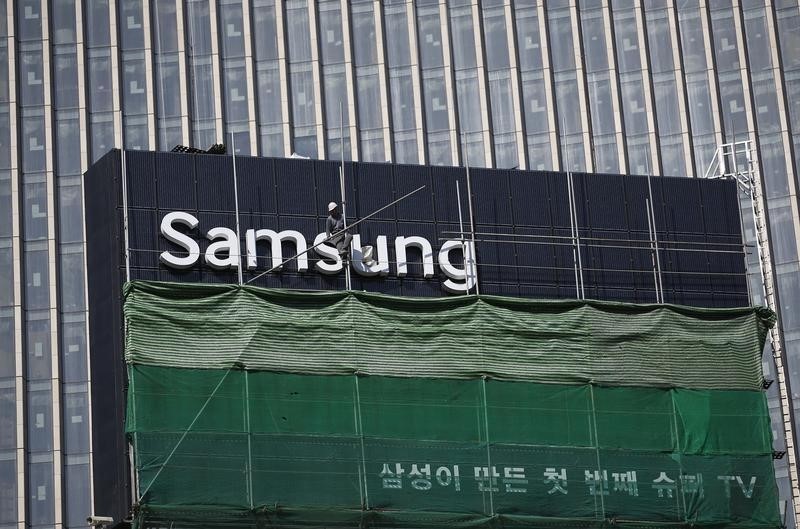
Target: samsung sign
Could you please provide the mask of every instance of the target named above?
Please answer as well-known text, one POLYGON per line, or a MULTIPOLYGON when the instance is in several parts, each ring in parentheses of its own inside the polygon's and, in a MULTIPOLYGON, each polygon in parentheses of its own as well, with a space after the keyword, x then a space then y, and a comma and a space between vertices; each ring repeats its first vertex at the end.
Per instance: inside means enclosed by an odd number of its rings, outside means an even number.
MULTIPOLYGON (((210 242, 204 254, 200 253, 199 243, 185 232, 199 227, 199 220, 190 213, 178 211, 165 214, 160 225, 160 232, 163 237, 182 248, 184 255, 177 255, 167 250, 160 254, 160 262, 171 268, 186 269, 195 266, 202 257, 206 265, 217 270, 234 270, 241 265, 241 253, 240 241, 234 230, 224 227, 211 227, 204 235, 210 242)), ((309 271, 308 244, 304 234, 294 230, 275 231, 270 229, 248 229, 245 233, 245 248, 246 270, 257 270, 257 242, 262 241, 269 243, 272 267, 278 271, 285 258, 282 249, 283 243, 292 243, 299 255, 295 260, 298 272, 309 271)), ((454 250, 467 254, 466 263, 474 263, 474 247, 470 241, 447 240, 438 251, 438 266, 447 278, 443 283, 445 290, 454 293, 464 293, 475 286, 474 266, 457 266, 450 262, 450 253, 454 250)), ((396 262, 395 272, 398 277, 408 276, 407 248, 416 248, 422 252, 423 277, 432 279, 435 275, 434 251, 430 241, 420 236, 399 236, 394 239, 396 262)), ((354 234, 351 246, 351 265, 355 272, 363 276, 387 276, 390 272, 388 239, 383 234, 375 240, 376 259, 369 265, 362 260, 362 242, 358 234, 354 234)), ((312 245, 319 245, 313 250, 321 257, 313 264, 317 271, 329 275, 340 273, 343 269, 343 263, 335 246, 322 242, 327 238, 325 233, 316 234, 312 245)))

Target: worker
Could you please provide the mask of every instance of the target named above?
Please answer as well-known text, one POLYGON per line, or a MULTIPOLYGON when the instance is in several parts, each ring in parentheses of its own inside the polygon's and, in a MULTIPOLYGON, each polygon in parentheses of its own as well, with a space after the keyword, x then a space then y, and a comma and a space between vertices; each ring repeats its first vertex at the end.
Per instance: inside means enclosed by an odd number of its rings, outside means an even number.
POLYGON ((352 235, 344 231, 345 229, 345 220, 338 206, 335 202, 329 202, 328 207, 329 215, 326 222, 326 235, 330 240, 331 243, 335 245, 342 259, 346 259, 352 239, 352 235))

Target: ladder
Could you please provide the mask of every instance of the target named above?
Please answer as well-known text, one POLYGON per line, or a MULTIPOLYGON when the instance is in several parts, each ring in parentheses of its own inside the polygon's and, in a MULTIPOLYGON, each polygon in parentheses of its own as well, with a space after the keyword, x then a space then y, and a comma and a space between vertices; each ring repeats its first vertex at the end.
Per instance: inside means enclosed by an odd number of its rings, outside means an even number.
MULTIPOLYGON (((718 147, 704 177, 715 179, 733 179, 742 193, 749 198, 755 233, 764 304, 777 315, 778 309, 775 293, 775 282, 766 215, 766 205, 764 197, 762 182, 756 170, 757 163, 755 146, 750 139, 746 140, 722 144, 718 147)), ((776 369, 777 381, 777 388, 779 395, 792 495, 792 501, 795 523, 800 522, 800 487, 796 458, 794 428, 792 422, 792 402, 787 388, 788 368, 784 362, 783 345, 778 321, 768 333, 776 369)), ((744 229, 741 237, 745 238, 744 229)))

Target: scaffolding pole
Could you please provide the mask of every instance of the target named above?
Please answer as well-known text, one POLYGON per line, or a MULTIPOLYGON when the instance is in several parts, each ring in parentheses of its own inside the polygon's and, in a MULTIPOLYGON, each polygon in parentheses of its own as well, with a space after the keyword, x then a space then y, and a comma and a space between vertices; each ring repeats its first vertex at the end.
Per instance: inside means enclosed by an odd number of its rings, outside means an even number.
MULTIPOLYGON (((749 200, 753 220, 764 304, 778 316, 778 308, 770 239, 768 229, 768 216, 761 177, 757 169, 756 151, 752 139, 723 144, 718 147, 710 164, 705 173, 705 178, 734 180, 739 188, 749 200), (739 156, 744 156, 744 164, 739 163, 739 156)), ((800 519, 800 482, 798 478, 797 459, 789 378, 784 349, 780 317, 768 333, 776 369, 778 391, 785 439, 793 509, 796 524, 800 519)))

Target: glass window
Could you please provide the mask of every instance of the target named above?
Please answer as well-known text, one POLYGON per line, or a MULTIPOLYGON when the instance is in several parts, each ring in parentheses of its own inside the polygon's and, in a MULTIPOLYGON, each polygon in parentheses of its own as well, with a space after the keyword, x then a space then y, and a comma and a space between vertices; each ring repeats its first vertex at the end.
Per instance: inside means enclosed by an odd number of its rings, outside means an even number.
MULTIPOLYGON (((20 518, 17 514, 17 504, 18 500, 17 495, 17 474, 16 460, 12 458, 9 460, 0 460, 0 524, 16 525, 20 518)), ((11 425, 11 431, 14 431, 14 422, 11 425)))
POLYGON ((417 139, 413 132, 395 133, 394 151, 395 149, 395 162, 400 163, 415 164, 419 163, 419 155, 417 139))
POLYGON ((226 114, 226 123, 236 122, 247 121, 249 113, 248 104, 247 100, 248 96, 245 65, 243 60, 238 60, 234 61, 228 61, 224 70, 226 114))
POLYGON ((452 47, 454 58, 454 67, 457 69, 468 69, 476 67, 475 35, 473 25, 471 8, 451 8, 450 16, 451 28, 452 47))
POLYGON ((262 155, 267 156, 284 156, 284 138, 283 133, 280 127, 270 126, 272 127, 262 127, 261 132, 261 145, 262 155))
POLYGON ((42 13, 40 0, 19 0, 11 5, 16 4, 18 17, 17 16, 19 38, 23 41, 33 41, 42 39, 42 13))
POLYGON ((797 241, 794 228, 791 206, 769 207, 769 216, 771 239, 773 250, 773 256, 776 264, 790 263, 797 261, 797 241))
POLYGON ((31 526, 43 525, 53 525, 54 521, 54 504, 53 481, 54 483, 52 456, 49 456, 49 461, 36 462, 32 461, 29 465, 28 480, 28 501, 29 517, 28 521, 31 526))
POLYGON ((293 118, 293 122, 295 126, 307 126, 315 124, 314 100, 314 88, 313 77, 310 64, 302 65, 292 66, 291 77, 291 86, 293 118))
POLYGON ((259 97, 259 122, 262 124, 276 124, 282 122, 281 99, 281 84, 280 75, 277 62, 268 64, 260 63, 257 74, 259 97))
MULTIPOLYGON (((144 45, 143 13, 142 0, 127 0, 119 4, 120 14, 120 31, 122 48, 126 50, 143 49, 144 45)), ((105 20, 99 21, 108 26, 107 13, 105 20)), ((108 8, 107 0, 103 0, 106 4, 106 12, 108 8)))
POLYGON ((190 66, 191 70, 190 81, 193 88, 191 98, 193 113, 193 117, 198 120, 207 119, 215 119, 215 114, 216 104, 214 94, 214 70, 210 56, 190 59, 190 66))
POLYGON ((319 2, 320 42, 321 46, 323 63, 328 64, 344 63, 344 54, 341 10, 339 0, 332 1, 319 2))
POLYGON ((223 53, 226 58, 244 57, 243 18, 241 4, 223 4, 219 6, 221 18, 222 28, 222 47, 223 53))
POLYGON ((772 68, 772 59, 765 14, 763 8, 756 11, 747 11, 744 16, 745 32, 749 61, 749 67, 751 72, 762 70, 768 70, 772 68))
POLYGON ((650 63, 651 71, 655 73, 664 72, 673 70, 674 65, 673 60, 673 47, 671 38, 669 25, 666 12, 660 12, 658 13, 648 13, 646 26, 648 37, 648 50, 650 54, 650 63))
POLYGON ((658 121, 658 129, 659 135, 664 136, 681 133, 681 121, 680 116, 676 82, 673 73, 654 76, 654 93, 656 113, 658 121))
POLYGON ((491 71, 505 69, 509 68, 509 50, 508 35, 504 8, 487 8, 484 3, 483 17, 484 19, 484 35, 486 46, 487 69, 491 71))
POLYGON ((699 135, 708 134, 714 132, 713 110, 709 90, 708 77, 704 74, 699 74, 694 76, 687 76, 687 91, 688 95, 692 129, 693 135, 699 135))
MULTIPOLYGON (((27 302, 26 306, 28 310, 45 309, 50 308, 50 304, 49 279, 47 261, 47 249, 25 249, 25 299, 27 302)), ((34 246, 30 244, 27 246, 34 246)))
POLYGON ((492 125, 494 134, 512 133, 517 129, 513 104, 511 80, 509 72, 493 72, 489 74, 490 95, 491 99, 492 125))
POLYGON ((666 176, 687 176, 684 151, 680 136, 678 136, 672 141, 662 140, 661 149, 662 174, 666 176))
MULTIPOLYGON (((477 70, 459 71, 456 75, 456 87, 458 102, 458 110, 461 132, 478 132, 482 130, 481 114, 480 93, 478 82, 477 70)), ((440 124, 442 128, 437 130, 447 129, 448 125, 446 121, 447 117, 447 113, 437 114, 444 120, 440 124)), ((441 106, 439 101, 431 101, 431 105, 441 106)), ((444 89, 442 86, 442 94, 444 89)))
POLYGON ((52 413, 53 409, 52 396, 50 388, 50 381, 31 384, 28 393, 27 428, 28 436, 27 443, 27 447, 30 452, 44 452, 51 451, 53 447, 52 413))
POLYGON ((647 174, 652 174, 653 170, 653 166, 650 155, 650 147, 647 136, 637 138, 631 138, 628 145, 629 167, 629 171, 633 173, 642 175, 647 174))
POLYGON ((111 69, 111 62, 108 48, 101 50, 90 50, 88 62, 89 62, 89 85, 88 87, 90 92, 89 105, 92 112, 110 112, 113 108, 113 99, 111 69), (98 55, 99 51, 103 55, 98 55))
POLYGON ((563 138, 561 142, 561 148, 563 159, 565 169, 578 172, 585 171, 585 162, 582 138, 579 134, 574 136, 563 138))
POLYGON ((519 167, 519 162, 516 138, 513 134, 501 135, 495 134, 494 138, 495 158, 495 167, 500 168, 512 169, 519 167))
POLYGON ((561 11, 552 11, 548 12, 551 53, 554 71, 558 72, 567 70, 571 70, 575 68, 575 62, 572 32, 572 23, 569 10, 563 10, 561 11))
POLYGON ((146 116, 136 116, 136 117, 124 119, 123 123, 124 145, 126 149, 139 150, 145 150, 149 149, 149 129, 146 116))
POLYGON ((385 28, 392 28, 392 38, 386 38, 387 54, 389 65, 393 67, 400 66, 407 66, 411 64, 411 56, 408 35, 408 22, 406 14, 405 4, 397 6, 390 6, 388 4, 385 8, 385 28))
MULTIPOLYGON (((210 55, 212 52, 212 36, 210 30, 210 17, 208 0, 190 0, 185 4, 187 11, 189 46, 188 55, 210 55)), ((264 37, 255 31, 257 50, 258 44, 264 37)), ((256 7, 254 11, 258 21, 258 14, 264 9, 256 7)))
POLYGON ((446 93, 445 89, 444 70, 425 72, 423 83, 426 125, 429 132, 445 131, 449 129, 449 118, 446 93))
POLYGON ((50 19, 52 26, 53 44, 64 44, 76 42, 76 30, 75 26, 76 12, 74 0, 63 0, 50 3, 50 19))
POLYGON ((586 67, 587 72, 595 72, 607 70, 609 66, 608 63, 605 34, 604 22, 601 9, 591 11, 583 11, 581 15, 583 39, 586 67))
POLYGON ((608 134, 613 134, 616 128, 614 118, 614 112, 611 94, 611 84, 608 73, 602 74, 592 74, 588 75, 588 90, 592 124, 592 130, 595 135, 608 134))
POLYGON ((49 380, 51 377, 51 351, 50 353, 51 342, 50 321, 46 317, 43 319, 32 319, 27 322, 26 337, 27 354, 26 369, 28 379, 33 380, 49 380))
MULTIPOLYGON (((8 242, 4 241, 4 247, 0 247, 0 288, 0 306, 13 306, 14 302, 14 279, 13 254, 11 246, 5 246, 8 242)), ((13 366, 13 348, 8 351, 11 356, 13 366)), ((7 323, 5 318, 0 318, 0 324, 7 323)), ((1 376, 14 376, 14 373, 9 374, 2 374, 1 376)), ((0 362, 0 373, 3 373, 3 366, 0 362)), ((0 360, 6 360, 1 354, 0 360)), ((13 334, 11 334, 12 339, 10 343, 13 343, 13 334)), ((0 333, 0 337, 7 337, 0 333)), ((0 344, 1 349, 5 344, 0 344)))
POLYGON ((86 327, 84 321, 65 321, 62 325, 61 343, 62 351, 62 372, 63 382, 68 383, 87 381, 88 375, 86 341, 86 327))
POLYGON ((412 130, 416 129, 415 115, 416 103, 415 105, 414 94, 411 71, 407 69, 390 69, 390 82, 393 126, 395 131, 403 131, 412 130))
POLYGON ((557 75, 555 86, 557 111, 557 123, 560 130, 561 134, 576 134, 582 131, 580 108, 577 103, 578 99, 578 88, 574 73, 560 78, 557 75))
POLYGON ((551 147, 549 141, 549 137, 545 136, 542 138, 535 136, 532 137, 528 136, 528 146, 529 168, 535 170, 551 170, 554 168, 552 158, 551 147), (544 142, 538 141, 544 138, 544 142))
POLYGON ((7 42, 0 42, 0 102, 5 103, 9 103, 9 82, 8 67, 9 63, 8 58, 8 50, 6 46, 7 42))
POLYGON ((85 0, 84 5, 86 16, 86 22, 84 29, 89 47, 108 46, 110 43, 109 9, 108 0, 85 0))
POLYGON ((347 88, 345 76, 344 65, 337 65, 335 66, 325 66, 323 75, 325 92, 325 102, 327 127, 331 130, 335 128, 338 134, 340 125, 346 128, 350 126, 348 108, 349 108, 347 88))
POLYGON ((706 51, 700 14, 696 8, 689 11, 681 11, 679 14, 679 25, 682 48, 681 49, 686 72, 698 72, 706 70, 706 51))
POLYGON ((255 42, 255 54, 258 60, 271 60, 278 59, 277 30, 276 22, 275 7, 272 3, 264 5, 256 5, 252 7, 253 15, 253 23, 252 31, 255 42))
POLYGON ((10 154, 11 150, 11 135, 8 106, 0 106, 0 168, 7 169, 11 167, 11 158, 10 154))
POLYGON ((85 384, 79 384, 75 385, 69 384, 64 389, 64 416, 65 454, 73 454, 88 453, 89 449, 89 428, 88 397, 85 384))
POLYGON ((627 76, 622 79, 620 85, 624 121, 627 134, 643 134, 648 132, 647 116, 644 97, 644 90, 641 75, 637 75, 627 76))
POLYGON ((765 184, 765 193, 768 198, 773 198, 785 196, 789 195, 788 176, 782 141, 780 135, 760 137, 760 159, 762 172, 765 184))
POLYGON ((377 137, 368 137, 367 133, 362 134, 361 139, 361 159, 364 161, 379 162, 383 162, 387 160, 384 148, 384 140, 382 131, 373 131, 379 134, 377 137))
POLYGON ((800 71, 795 72, 785 72, 785 87, 791 126, 794 129, 800 129, 800 71))
POLYGON ((438 7, 431 8, 418 8, 418 25, 419 43, 422 62, 422 68, 434 68, 443 66, 441 26, 438 7))
POLYGON ((0 238, 12 237, 12 208, 11 185, 10 175, 6 172, 0 171, 0 238))
POLYGON ((296 133, 294 144, 294 152, 302 156, 305 156, 311 158, 317 158, 318 155, 317 150, 317 142, 316 135, 310 134, 300 135, 296 133))
POLYGON ((777 18, 778 22, 778 30, 781 54, 784 69, 795 69, 800 67, 800 54, 796 52, 800 47, 800 14, 796 8, 778 12, 777 18))
POLYGON ((54 81, 56 107, 60 109, 78 107, 78 80, 77 57, 74 46, 62 48, 56 48, 53 59, 55 63, 55 83, 54 81))
POLYGON ((619 159, 617 147, 614 137, 598 140, 593 146, 594 162, 596 171, 600 173, 610 173, 614 174, 619 173, 619 159))
POLYGON ((379 77, 379 73, 377 67, 360 67, 357 72, 358 109, 359 123, 359 129, 376 129, 382 127, 382 109, 381 111, 382 100, 380 92, 379 77))
POLYGON ((23 170, 28 173, 37 172, 42 172, 46 170, 45 159, 45 126, 43 112, 40 108, 29 111, 23 111, 23 147, 22 151, 23 155, 23 170))
POLYGON ((80 123, 77 115, 77 111, 70 111, 68 112, 58 112, 56 118, 57 142, 57 151, 56 168, 57 172, 60 176, 69 175, 81 175, 81 146, 80 123))
POLYGON ((542 62, 540 42, 539 25, 536 8, 525 8, 517 6, 515 11, 520 69, 523 71, 536 71, 540 70, 542 66, 542 62))
MULTIPOLYGON (((352 20, 355 58, 355 62, 358 66, 377 64, 378 60, 376 42, 375 16, 372 3, 352 6, 352 20)), ((393 27, 392 38, 396 38, 395 29, 393 27)))
POLYGON ((742 82, 739 72, 730 72, 725 74, 719 74, 718 85, 719 85, 721 105, 721 113, 727 140, 731 141, 737 135, 745 134, 748 129, 742 82))
POLYGON ((61 309, 64 311, 81 311, 86 310, 84 296, 85 287, 84 274, 84 265, 83 254, 79 244, 75 245, 61 245, 62 254, 60 257, 60 277, 70 279, 67 281, 62 281, 60 285, 61 295, 61 309))
POLYGON ((448 135, 442 135, 430 134, 428 140, 429 162, 432 165, 452 165, 451 143, 448 135))
POLYGON ((126 115, 137 114, 145 114, 147 111, 147 95, 146 68, 143 53, 139 52, 123 53, 123 110, 126 115))
POLYGON ((16 403, 15 388, 12 380, 10 386, 7 387, 5 381, 0 388, 0 450, 14 450, 16 447, 16 403))
POLYGON ((618 70, 622 73, 636 71, 641 68, 641 61, 635 14, 634 10, 626 11, 614 12, 614 24, 618 66, 618 70))
POLYGON ((80 464, 73 464, 70 460, 74 458, 79 459, 75 456, 66 456, 67 463, 65 466, 65 479, 69 486, 65 488, 66 496, 66 504, 67 526, 71 528, 78 527, 85 524, 86 514, 91 510, 91 478, 89 470, 88 456, 84 457, 85 461, 80 464))
MULTIPOLYGON (((467 164, 473 167, 486 167, 483 135, 480 133, 472 133, 470 134, 464 134, 461 138, 464 161, 467 164)), ((443 147, 445 140, 445 138, 443 134, 441 142, 443 147)), ((449 146, 449 139, 447 143, 449 146)))
POLYGON ((738 70, 740 66, 739 59, 738 43, 732 10, 716 11, 711 13, 712 36, 714 43, 714 49, 718 71, 725 72, 738 70))
POLYGON ((178 54, 169 54, 157 57, 156 62, 156 82, 158 90, 158 110, 159 118, 181 117, 181 104, 180 83, 179 60, 178 54))
POLYGON ((287 16, 287 34, 290 62, 302 62, 311 60, 311 51, 310 38, 309 19, 306 1, 294 1, 288 3, 286 12, 287 16))
POLYGON ((774 82, 771 71, 764 72, 752 75, 752 84, 755 97, 755 105, 758 128, 760 134, 778 132, 780 131, 780 122, 778 108, 778 104, 774 82))
POLYGON ((545 82, 541 77, 541 74, 528 73, 522 75, 522 87, 524 112, 527 134, 545 133, 549 131, 545 82))
POLYGON ((113 115, 109 114, 92 116, 91 128, 92 148, 92 162, 96 161, 114 147, 114 136, 113 115))
POLYGON ((21 67, 21 79, 19 79, 21 87, 21 100, 23 106, 44 105, 43 70, 43 58, 41 49, 38 45, 36 50, 27 52, 20 51, 21 67))
POLYGON ((154 28, 156 35, 155 43, 156 53, 178 52, 176 0, 154 0, 156 5, 154 21, 154 28))
POLYGON ((24 236, 26 241, 30 241, 42 239, 46 239, 48 234, 47 209, 47 188, 45 182, 39 183, 25 183, 23 186, 24 208, 24 236))

